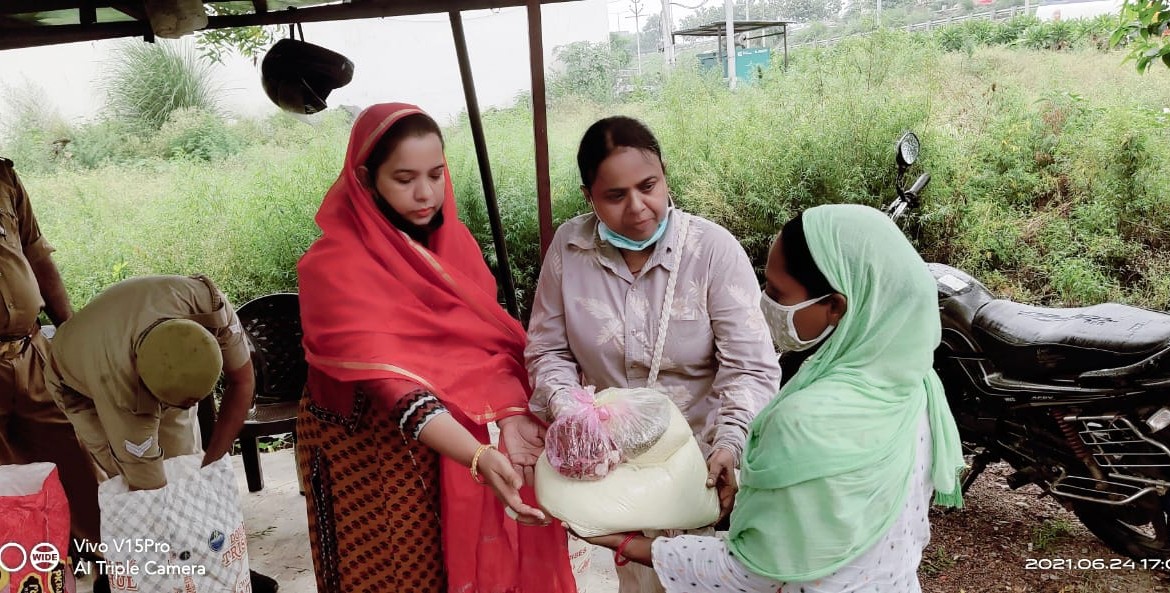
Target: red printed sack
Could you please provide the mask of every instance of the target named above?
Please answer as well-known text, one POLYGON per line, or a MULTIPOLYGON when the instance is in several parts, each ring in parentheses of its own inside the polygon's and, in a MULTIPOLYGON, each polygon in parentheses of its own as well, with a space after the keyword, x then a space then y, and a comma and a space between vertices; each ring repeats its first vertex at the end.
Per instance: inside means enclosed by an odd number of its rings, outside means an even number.
POLYGON ((76 593, 76 585, 68 558, 70 531, 70 513, 66 496, 55 465, 51 463, 34 463, 22 465, 0 465, 0 593, 76 593))

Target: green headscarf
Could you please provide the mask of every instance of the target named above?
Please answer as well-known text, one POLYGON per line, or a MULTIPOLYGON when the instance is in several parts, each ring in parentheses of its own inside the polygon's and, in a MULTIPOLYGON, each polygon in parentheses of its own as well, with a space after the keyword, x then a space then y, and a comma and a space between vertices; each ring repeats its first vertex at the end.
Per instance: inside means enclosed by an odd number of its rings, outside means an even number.
POLYGON ((742 460, 741 485, 732 517, 728 544, 733 554, 755 573, 781 581, 808 581, 827 576, 868 550, 893 524, 903 508, 915 462, 919 421, 928 410, 933 442, 932 476, 937 503, 954 507, 962 504, 958 473, 964 464, 958 433, 939 380, 931 365, 941 334, 935 281, 920 256, 891 220, 876 209, 857 205, 828 205, 808 209, 802 216, 805 236, 816 265, 836 291, 846 296, 848 307, 837 328, 752 423, 742 460))

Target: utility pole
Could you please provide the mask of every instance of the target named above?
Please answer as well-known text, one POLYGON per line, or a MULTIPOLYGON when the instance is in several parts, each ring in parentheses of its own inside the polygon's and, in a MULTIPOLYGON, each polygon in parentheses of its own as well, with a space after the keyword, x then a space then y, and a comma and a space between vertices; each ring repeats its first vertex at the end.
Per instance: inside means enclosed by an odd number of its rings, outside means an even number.
POLYGON ((725 47, 726 51, 729 88, 733 90, 736 88, 735 44, 734 35, 734 5, 733 0, 725 0, 725 18, 726 24, 725 47))
POLYGON ((662 0, 662 10, 660 15, 660 19, 662 30, 663 48, 664 58, 667 65, 673 65, 675 61, 674 56, 674 48, 672 35, 673 29, 673 21, 671 13, 669 0, 662 0))
POLYGON ((877 0, 876 11, 876 19, 877 27, 880 28, 882 23, 882 15, 881 17, 882 9, 882 0, 877 0))
POLYGON ((631 12, 635 20, 635 33, 637 57, 638 69, 639 76, 642 76, 642 56, 640 40, 641 40, 640 18, 643 12, 643 7, 642 0, 633 0, 631 3, 631 12))

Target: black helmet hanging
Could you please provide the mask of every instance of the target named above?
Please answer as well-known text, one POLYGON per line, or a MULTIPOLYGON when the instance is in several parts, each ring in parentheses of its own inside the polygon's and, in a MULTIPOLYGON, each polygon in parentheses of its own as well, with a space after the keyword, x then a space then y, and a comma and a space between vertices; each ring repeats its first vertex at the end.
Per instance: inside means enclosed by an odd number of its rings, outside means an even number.
POLYGON ((354 64, 343 55, 325 48, 303 41, 303 30, 300 39, 291 38, 279 40, 266 54, 261 65, 262 85, 269 98, 283 110, 300 114, 312 114, 327 108, 326 100, 331 91, 346 85, 353 79, 354 64))

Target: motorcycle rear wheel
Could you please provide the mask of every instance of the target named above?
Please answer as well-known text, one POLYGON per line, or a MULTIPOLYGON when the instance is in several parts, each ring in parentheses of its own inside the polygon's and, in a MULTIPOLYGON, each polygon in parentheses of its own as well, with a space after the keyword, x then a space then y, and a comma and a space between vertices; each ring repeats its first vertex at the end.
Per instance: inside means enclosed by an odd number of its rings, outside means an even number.
MULTIPOLYGON (((1147 559, 1170 560, 1170 520, 1168 516, 1170 501, 1169 495, 1156 499, 1151 499, 1122 507, 1111 506, 1084 501, 1071 501, 1072 511, 1088 529, 1111 549, 1119 554, 1141 561, 1147 559)), ((1158 567, 1165 567, 1166 562, 1157 562, 1158 567)))

